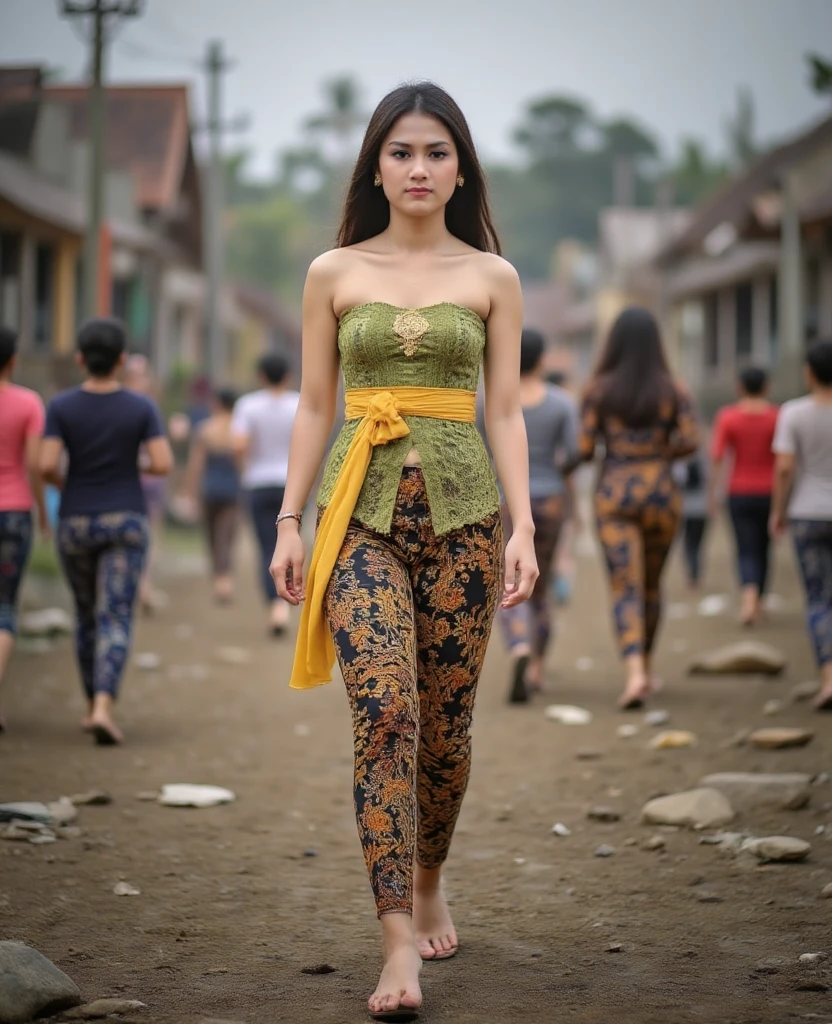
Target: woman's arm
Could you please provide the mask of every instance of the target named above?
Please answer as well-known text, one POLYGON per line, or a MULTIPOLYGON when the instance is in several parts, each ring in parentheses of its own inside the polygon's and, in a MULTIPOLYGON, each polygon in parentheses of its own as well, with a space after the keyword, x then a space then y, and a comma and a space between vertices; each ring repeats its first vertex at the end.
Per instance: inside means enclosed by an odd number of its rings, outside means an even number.
POLYGON ((513 527, 512 536, 506 548, 506 570, 504 607, 518 604, 530 596, 538 574, 533 539, 535 530, 530 507, 528 446, 519 393, 519 357, 522 326, 522 296, 516 271, 503 260, 495 260, 491 307, 487 322, 487 340, 484 367, 485 401, 485 423, 488 440, 513 527))
POLYGON ((44 437, 40 443, 38 455, 38 471, 43 481, 61 489, 64 482, 61 470, 61 462, 64 451, 64 445, 62 439, 55 437, 44 437))
POLYGON ((772 537, 779 537, 784 531, 786 527, 786 516, 789 500, 794 484, 796 473, 796 455, 791 452, 779 452, 776 456, 773 484, 769 531, 772 537))
POLYGON ((591 382, 584 396, 581 406, 579 427, 576 446, 572 457, 566 459, 563 468, 564 474, 569 475, 583 462, 589 462, 595 457, 595 453, 600 425, 597 390, 591 382))
POLYGON ((142 467, 142 472, 149 475, 160 476, 167 476, 173 468, 173 455, 167 438, 163 436, 157 436, 145 441, 145 448, 148 458, 148 464, 142 467))
MULTIPOLYGON (((302 321, 302 369, 300 395, 291 438, 283 511, 301 513, 305 507, 322 462, 334 423, 339 369, 337 341, 338 324, 332 307, 337 266, 341 254, 335 250, 316 258, 309 268, 303 298, 302 321)), ((298 605, 303 597, 303 568, 305 552, 297 520, 281 520, 271 570, 279 595, 292 604, 298 605)))
POLYGON ((43 536, 49 533, 49 520, 45 502, 44 479, 39 470, 39 463, 41 440, 39 434, 29 434, 26 439, 25 456, 30 486, 37 514, 38 526, 43 536))
POLYGON ((725 410, 720 410, 715 419, 711 452, 711 471, 708 482, 708 507, 709 515, 713 516, 717 513, 719 498, 722 488, 723 468, 725 452, 728 444, 726 419, 724 414, 725 410))

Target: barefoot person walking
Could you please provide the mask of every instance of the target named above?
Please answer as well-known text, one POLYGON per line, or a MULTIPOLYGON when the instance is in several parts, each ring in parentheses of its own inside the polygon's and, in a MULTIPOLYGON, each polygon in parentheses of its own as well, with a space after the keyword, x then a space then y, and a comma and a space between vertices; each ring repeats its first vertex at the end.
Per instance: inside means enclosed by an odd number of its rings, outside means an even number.
POLYGON ((83 324, 77 338, 77 359, 88 375, 82 386, 60 393, 49 403, 40 455, 40 469, 44 479, 62 489, 57 536, 58 553, 76 606, 76 655, 89 710, 83 724, 101 745, 117 744, 124 739, 111 715, 129 650, 133 613, 149 539, 145 500, 140 483, 138 460, 140 448, 145 445, 146 461, 142 472, 165 476, 172 467, 172 456, 156 405, 146 396, 124 389, 116 377, 124 362, 126 337, 124 327, 116 320, 96 319, 83 324), (64 454, 69 457, 65 479, 61 468, 64 454))
POLYGON ((356 818, 383 934, 384 968, 368 1007, 379 1020, 410 1020, 421 1003, 420 961, 452 956, 459 943, 439 882, 469 774, 471 746, 469 732, 475 692, 496 607, 516 604, 529 597, 537 576, 529 495, 527 447, 518 385, 522 303, 517 273, 499 257, 483 176, 465 118, 450 96, 431 82, 399 87, 382 100, 370 121, 349 188, 336 248, 313 261, 303 295, 303 379, 272 569, 279 593, 293 605, 304 601, 291 684, 302 689, 328 682, 336 656, 345 681, 354 726, 356 818), (330 454, 318 496, 320 521, 309 565, 298 525, 324 453, 335 413, 339 362, 346 386, 346 423, 330 454), (501 586, 502 538, 498 493, 487 452, 474 424, 478 373, 484 361, 487 434, 515 530, 505 552, 506 584, 501 586))

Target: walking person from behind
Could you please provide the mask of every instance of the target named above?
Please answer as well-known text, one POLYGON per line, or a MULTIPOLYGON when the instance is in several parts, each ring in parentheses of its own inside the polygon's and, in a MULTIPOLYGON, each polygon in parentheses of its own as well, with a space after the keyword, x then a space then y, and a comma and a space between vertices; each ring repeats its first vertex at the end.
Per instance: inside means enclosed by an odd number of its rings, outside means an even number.
POLYGON ((727 488, 729 512, 735 538, 741 595, 740 621, 745 626, 754 626, 759 620, 769 574, 769 525, 775 456, 771 448, 779 409, 767 399, 768 378, 765 371, 756 367, 747 367, 738 375, 738 402, 719 411, 715 420, 712 443, 712 471, 710 479, 710 509, 715 514, 726 454, 731 456, 732 465, 727 488))
MULTIPOLYGON (((37 470, 39 445, 44 421, 43 402, 34 391, 14 385, 11 381, 17 349, 17 336, 10 328, 0 327, 0 688, 11 655, 17 628, 17 595, 32 544, 33 530, 32 508, 36 508, 39 528, 45 537, 49 529, 42 482, 37 470)), ((5 728, 4 719, 0 715, 0 734, 5 728)))
MULTIPOLYGON (((512 662, 509 702, 516 703, 527 702, 529 691, 541 689, 545 656, 554 631, 553 587, 550 581, 561 531, 568 514, 568 484, 561 470, 563 464, 574 461, 577 453, 578 414, 575 402, 562 388, 547 383, 541 368, 546 343, 541 333, 531 328, 522 331, 520 355, 520 397, 528 442, 529 458, 529 481, 532 515, 535 527, 534 542, 539 574, 529 601, 499 610, 497 616, 512 662)), ((503 510, 504 536, 511 537, 511 519, 505 504, 503 510)))
POLYGON ((808 628, 821 676, 821 688, 813 703, 817 710, 832 711, 832 339, 813 342, 806 355, 806 374, 810 395, 784 403, 780 410, 773 445, 776 461, 770 532, 775 538, 784 532, 787 522, 792 535, 805 591, 808 628))
POLYGON ((240 518, 240 481, 232 429, 232 418, 237 394, 229 388, 220 388, 213 394, 211 415, 197 425, 192 436, 183 494, 194 504, 199 501, 211 565, 214 595, 218 602, 225 603, 233 599, 234 583, 232 571, 234 549, 240 518))
POLYGON ((593 459, 598 443, 603 441, 605 453, 594 501, 598 531, 610 577, 615 628, 626 669, 626 683, 618 705, 623 710, 639 709, 658 686, 651 662, 662 609, 661 576, 675 537, 681 512, 681 494, 672 472, 673 461, 695 452, 700 437, 690 397, 671 376, 655 318, 648 310, 634 306, 624 310, 613 324, 582 405, 579 455, 585 462, 593 459))
POLYGON ((275 521, 283 505, 288 468, 290 440, 300 395, 288 386, 289 362, 283 354, 271 351, 260 358, 258 365, 260 389, 239 399, 235 407, 232 424, 235 448, 242 465, 242 480, 259 552, 258 569, 260 582, 264 596, 269 605, 269 625, 274 636, 285 632, 289 619, 289 605, 280 598, 269 570, 275 544, 275 521))
POLYGON ((89 707, 83 726, 92 732, 97 743, 107 745, 121 742, 124 737, 113 719, 113 710, 129 651, 135 605, 149 542, 147 508, 139 477, 138 454, 143 445, 147 457, 141 471, 165 477, 174 463, 158 409, 152 399, 122 387, 117 376, 125 361, 126 334, 124 326, 114 319, 93 319, 82 325, 77 338, 77 360, 86 373, 84 384, 55 396, 48 405, 39 466, 44 479, 62 488, 56 546, 74 601, 77 621, 75 639, 78 667, 89 707), (69 458, 65 478, 61 472, 63 454, 69 458))
POLYGON ((688 588, 692 592, 698 591, 701 583, 703 566, 702 548, 709 520, 708 481, 708 458, 704 449, 701 445, 699 450, 685 460, 679 460, 674 467, 674 475, 682 492, 682 520, 681 537, 688 588))
POLYGON ((517 272, 499 256, 483 175, 464 116, 449 94, 430 82, 399 87, 382 100, 370 120, 349 186, 336 248, 312 262, 303 300, 303 378, 284 507, 279 519, 273 569, 281 595, 303 606, 291 684, 303 689, 326 683, 338 658, 351 710, 354 735, 354 799, 357 823, 383 936, 384 967, 368 1008, 379 1021, 412 1020, 422 1000, 419 979, 422 960, 439 961, 455 954, 459 941, 440 882, 470 772, 470 730, 475 694, 497 604, 516 605, 529 596, 537 576, 528 488, 528 459, 518 380, 522 300, 517 272), (330 452, 318 497, 321 517, 309 566, 298 524, 326 449, 336 410, 339 368, 346 384, 346 421, 330 452), (499 494, 486 448, 475 425, 479 368, 484 367, 486 431, 515 529, 503 555, 499 494))

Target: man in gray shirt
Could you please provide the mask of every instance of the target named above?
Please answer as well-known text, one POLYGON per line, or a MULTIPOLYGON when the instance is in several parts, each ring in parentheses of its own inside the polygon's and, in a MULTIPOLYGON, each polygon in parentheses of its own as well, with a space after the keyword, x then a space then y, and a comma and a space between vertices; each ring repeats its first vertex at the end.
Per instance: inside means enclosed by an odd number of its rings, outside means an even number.
POLYGON ((783 534, 788 518, 806 593, 808 627, 821 675, 821 689, 813 704, 817 710, 832 711, 832 340, 814 342, 806 354, 806 375, 810 392, 807 396, 784 403, 780 410, 772 447, 777 457, 772 501, 771 532, 774 537, 783 534))

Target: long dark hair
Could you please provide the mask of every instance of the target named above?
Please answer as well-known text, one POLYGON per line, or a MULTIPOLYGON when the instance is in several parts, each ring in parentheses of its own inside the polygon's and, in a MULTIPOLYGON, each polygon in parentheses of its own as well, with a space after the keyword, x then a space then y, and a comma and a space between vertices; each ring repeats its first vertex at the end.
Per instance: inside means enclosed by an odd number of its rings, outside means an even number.
POLYGON ((675 406, 676 390, 663 348, 658 324, 653 314, 643 307, 633 306, 624 310, 612 325, 594 375, 594 385, 599 390, 599 413, 614 416, 630 427, 645 427, 657 424, 668 402, 675 406))
POLYGON ((390 223, 390 206, 382 189, 373 185, 381 146, 397 121, 406 114, 417 113, 432 117, 443 123, 452 135, 459 157, 459 171, 465 178, 464 187, 457 188, 445 207, 445 222, 450 233, 476 249, 501 254, 501 249, 489 206, 485 176, 477 155, 468 124, 460 108, 448 93, 430 81, 399 86, 384 97, 371 116, 347 192, 336 244, 341 247, 362 242, 384 231, 390 223))

